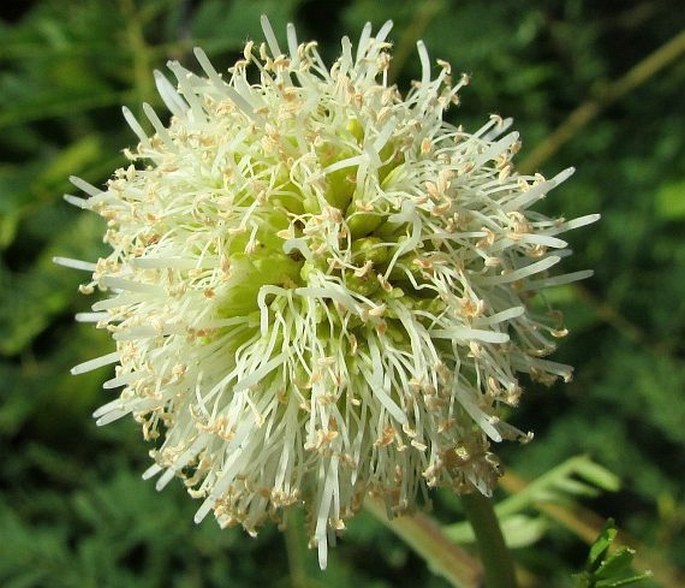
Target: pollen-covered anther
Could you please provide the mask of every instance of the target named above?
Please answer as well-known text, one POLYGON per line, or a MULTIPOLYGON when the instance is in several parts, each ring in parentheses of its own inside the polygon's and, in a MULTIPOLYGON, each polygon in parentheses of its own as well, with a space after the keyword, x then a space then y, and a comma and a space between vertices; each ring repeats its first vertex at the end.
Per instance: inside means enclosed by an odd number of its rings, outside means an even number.
POLYGON ((356 201, 355 205, 360 212, 363 212, 372 213, 376 211, 374 204, 370 202, 356 201))
POLYGON ((439 190, 437 184, 432 181, 427 181, 425 184, 426 191, 432 199, 437 200, 441 198, 443 193, 439 190))
POLYGON ((547 247, 543 245, 539 244, 534 244, 536 245, 530 246, 525 248, 525 252, 526 256, 532 259, 540 259, 546 255, 548 251, 547 247))
POLYGON ((379 304, 368 309, 368 315, 376 318, 381 317, 385 314, 387 308, 386 304, 379 304))
POLYGON ((406 423, 402 425, 402 431, 411 439, 413 439, 417 437, 417 431, 408 424, 406 423))
POLYGON ((415 439, 413 439, 410 443, 412 447, 416 449, 421 452, 425 452, 426 451, 428 447, 426 444, 415 439))
POLYGON ((483 227, 479 230, 486 235, 475 244, 478 249, 487 249, 492 247, 497 237, 494 231, 487 227, 483 227))
POLYGON ((470 298, 462 298, 460 301, 460 307, 462 315, 470 319, 484 315, 486 305, 485 301, 481 299, 474 300, 470 298))
POLYGON ((95 282, 90 282, 92 283, 84 284, 80 284, 78 287, 78 291, 82 294, 86 295, 90 295, 94 293, 96 284, 95 282))
POLYGON ((432 207, 431 212, 434 216, 439 216, 437 217, 443 216, 449 213, 453 207, 453 201, 447 200, 442 203, 432 207))
MULTIPOLYGON (((544 372, 538 368, 532 367, 530 370, 530 375, 533 380, 540 383, 545 385, 550 386, 556 382, 558 378, 557 375, 544 372)), ((564 377, 564 381, 568 382, 571 379, 570 374, 566 377, 564 377)))
POLYGON ((498 182, 503 183, 510 177, 514 170, 513 166, 509 163, 501 168, 498 175, 498 182))
POLYGON ((468 462, 472 456, 468 450, 465 446, 461 445, 454 448, 453 452, 455 457, 462 462, 468 462))
POLYGON ((361 278, 366 276, 371 273, 372 273, 373 263, 371 260, 367 260, 364 265, 358 268, 354 272, 354 276, 361 278))
POLYGON ((541 358, 548 356, 554 349, 554 347, 550 345, 545 346, 537 348, 533 348, 526 350, 527 354, 532 357, 536 357, 541 358))
POLYGON ((315 451, 324 454, 330 454, 331 450, 331 445, 335 439, 337 439, 339 435, 338 431, 330 430, 317 429, 315 433, 315 438, 313 441, 309 441, 304 444, 304 449, 308 451, 315 451))
POLYGON ((358 341, 356 336, 352 333, 348 333, 347 336, 347 340, 349 345, 349 349, 351 354, 354 355, 357 353, 358 347, 358 341))
POLYGON ((274 58, 272 66, 274 70, 282 69, 286 70, 290 68, 291 60, 285 55, 279 55, 274 58))
POLYGON ((475 168, 476 170, 476 165, 474 161, 470 160, 467 161, 461 165, 458 171, 462 174, 467 174, 471 173, 475 168))
MULTIPOLYGON (((342 260, 337 257, 330 257, 326 259, 326 261, 329 270, 340 270, 345 269, 346 265, 342 260)), ((356 274, 356 270, 354 273, 356 274)))
MULTIPOLYGON (((448 367, 444 361, 440 360, 433 363, 433 369, 438 376, 441 383, 445 383, 449 381, 453 374, 452 370, 448 367)), ((430 381, 420 380, 421 389, 427 391, 434 391, 435 389, 433 385, 430 381)))
POLYGON ((387 293, 391 293, 394 289, 392 285, 388 279, 383 275, 378 273, 376 277, 383 291, 387 293))
POLYGON ((508 386, 506 391, 505 402, 510 406, 516 407, 519 403, 522 393, 522 389, 517 385, 512 383, 508 386))
POLYGON ((440 433, 444 433, 442 432, 448 431, 455 425, 455 421, 452 417, 447 419, 443 420, 438 423, 437 430, 440 433))
POLYGON ((469 357, 476 359, 481 359, 483 356, 483 349, 482 345, 475 341, 469 341, 468 345, 469 349, 469 357))
POLYGON ((219 416, 217 419, 208 425, 206 432, 217 436, 225 441, 230 441, 234 439, 235 435, 235 429, 230 424, 227 418, 223 416, 219 416))
POLYGON ((511 171, 511 158, 512 154, 509 152, 504 152, 497 157, 495 163, 496 169, 500 172, 497 179, 501 179, 502 172, 506 169, 510 170, 507 174, 511 171))
POLYGON ((386 447, 390 445, 396 440, 397 432, 395 428, 391 426, 386 426, 383 430, 381 434, 374 442, 374 446, 381 447, 386 447))
POLYGON ((434 410, 439 409, 445 406, 447 402, 447 399, 439 397, 433 394, 426 394, 423 398, 424 403, 429 410, 434 410))
POLYGON ((444 60, 440 59, 436 59, 436 62, 441 68, 445 74, 446 75, 451 75, 452 69, 452 67, 450 63, 444 60))
POLYGON ((496 113, 493 113, 489 115, 489 119, 496 127, 500 128, 503 126, 504 120, 502 116, 496 113))
POLYGON ((426 257, 416 257, 411 263, 416 266, 422 270, 422 271, 427 273, 431 273, 434 269, 433 262, 430 258, 426 257))

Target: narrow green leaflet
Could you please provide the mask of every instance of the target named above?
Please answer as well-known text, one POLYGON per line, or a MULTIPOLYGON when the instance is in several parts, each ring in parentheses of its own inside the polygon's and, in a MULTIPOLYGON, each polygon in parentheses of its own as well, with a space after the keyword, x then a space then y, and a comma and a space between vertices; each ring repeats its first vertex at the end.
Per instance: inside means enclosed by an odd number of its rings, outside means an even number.
POLYGON ((573 576, 575 588, 613 588, 636 583, 651 578, 651 572, 634 572, 631 567, 635 551, 627 547, 614 545, 618 533, 613 521, 609 520, 595 542, 590 549, 587 561, 583 571, 573 576))

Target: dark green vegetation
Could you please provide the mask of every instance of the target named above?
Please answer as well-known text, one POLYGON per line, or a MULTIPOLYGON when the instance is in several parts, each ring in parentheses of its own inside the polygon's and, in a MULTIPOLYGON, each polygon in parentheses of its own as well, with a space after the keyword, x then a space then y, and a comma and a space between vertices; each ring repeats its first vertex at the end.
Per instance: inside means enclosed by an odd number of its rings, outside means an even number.
MULTIPOLYGON (((492 111, 514 118, 525 143, 518 164, 552 174, 572 164, 579 171, 543 203, 546 213, 571 217, 600 211, 602 223, 567 236, 577 252, 566 264, 567 271, 594 267, 597 275, 579 286, 559 288, 549 296, 564 310, 571 333, 554 358, 577 366, 573 383, 548 389, 530 383, 512 423, 537 433, 532 445, 497 447, 508 473, 531 480, 575 454, 586 453, 621 479, 622 490, 553 507, 537 501, 546 533, 543 540, 514 552, 528 586, 571 586, 571 573, 581 569, 588 550, 577 534, 589 539, 602 530, 601 517, 612 516, 620 529, 639 539, 637 566, 654 569, 657 585, 678 587, 677 568, 685 568, 685 391, 685 241, 685 138, 683 9, 678 0, 517 2, 366 0, 340 2, 287 0, 182 2, 173 0, 3 2, 0 26, 0 526, 0 584, 7 587, 306 586, 446 586, 410 548, 367 513, 359 516, 336 549, 324 576, 295 528, 285 536, 271 527, 254 540, 238 529, 220 531, 210 519, 196 528, 191 519, 197 504, 174 482, 160 495, 139 476, 149 463, 136 423, 126 420, 97 430, 89 414, 112 396, 99 388, 108 370, 72 377, 69 367, 111 349, 106 336, 72 320, 92 302, 75 290, 85 274, 52 265, 53 255, 95 260, 103 251, 100 220, 62 202, 71 173, 100 185, 124 159, 116 153, 136 141, 119 112, 121 103, 135 110, 143 100, 164 112, 150 73, 172 57, 195 69, 190 49, 201 44, 219 68, 231 65, 246 38, 261 39, 259 15, 266 12, 282 39, 286 20, 296 22, 300 39, 317 38, 326 57, 336 56, 341 34, 357 35, 365 21, 395 20, 394 75, 404 89, 419 70, 414 41, 423 37, 431 54, 472 75, 472 84, 461 93, 463 105, 451 111, 452 119, 475 131, 492 111)), ((437 494, 434 516, 445 526, 463 520, 458 500, 445 492, 437 494)), ((511 491, 519 481, 511 475, 502 486, 511 491)))

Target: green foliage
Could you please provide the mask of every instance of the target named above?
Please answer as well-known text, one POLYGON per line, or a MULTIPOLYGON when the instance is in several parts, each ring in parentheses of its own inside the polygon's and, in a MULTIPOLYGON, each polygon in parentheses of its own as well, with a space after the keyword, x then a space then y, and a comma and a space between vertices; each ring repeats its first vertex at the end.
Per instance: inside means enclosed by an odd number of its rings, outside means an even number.
MULTIPOLYGON (((572 504, 577 500, 584 497, 598 496, 602 490, 616 492, 619 488, 619 481, 612 473, 595 463, 585 456, 577 456, 555 467, 527 485, 524 489, 498 503, 495 508, 507 545, 511 548, 518 548, 532 545, 541 540, 552 524, 550 520, 536 511, 536 506, 542 503, 550 503, 560 505, 572 504)), ((474 541, 474 533, 467 521, 446 526, 445 531, 449 538, 458 543, 470 543, 474 541)))
POLYGON ((636 583, 651 577, 650 572, 636 574, 631 569, 634 553, 632 549, 625 547, 614 547, 618 532, 613 523, 610 519, 597 539, 591 546, 585 568, 581 573, 574 575, 575 587, 580 588, 613 588, 636 583))
MULTIPOLYGON (((191 46, 201 44, 219 68, 230 66, 247 38, 261 39, 259 14, 268 13, 282 41, 285 21, 294 20, 302 39, 317 38, 324 56, 336 56, 341 34, 357 35, 365 21, 395 20, 393 77, 404 89, 420 70, 414 42, 423 37, 433 58, 442 58, 472 75, 473 83, 462 92, 462 106, 449 112, 451 119, 474 131, 491 111, 514 117, 524 140, 521 162, 583 102, 603 104, 614 81, 679 32, 681 7, 677 0, 636 3, 572 0, 539 3, 426 0, 322 2, 318 0, 84 0, 44 0, 2 4, 0 26, 0 564, 0 584, 7 587, 178 586, 445 586, 407 546, 371 518, 360 514, 333 553, 329 571, 320 573, 310 552, 297 553, 288 537, 269 527, 255 540, 236 529, 221 531, 211 522, 195 527, 191 518, 197 505, 174 483, 160 495, 138 476, 146 467, 146 448, 132 422, 122 422, 96 430, 89 414, 112 394, 99 388, 108 370, 74 378, 70 366, 110 350, 107 336, 74 323, 72 316, 92 303, 75 290, 86 275, 53 265, 53 256, 95 260, 103 252, 101 223, 61 201, 72 173, 100 185, 123 160, 117 153, 135 140, 120 115, 122 103, 137 111, 145 100, 164 113, 150 73, 172 57, 194 69, 191 46)), ((499 504, 499 512, 530 586, 567 586, 580 542, 536 507, 541 501, 569 506, 579 502, 616 521, 645 544, 637 553, 662 587, 685 585, 676 568, 685 568, 684 419, 685 223, 685 112, 682 99, 685 64, 681 57, 614 102, 573 133, 541 167, 551 174, 572 164, 579 171, 543 205, 547 212, 569 217, 600 211, 602 223, 569 236, 575 251, 569 269, 596 268, 595 277, 579 286, 558 288, 549 299, 563 307, 571 333, 555 358, 577 366, 574 383, 546 390, 531 384, 512 418, 519 427, 536 431, 531 445, 495 447, 509 471, 537 480, 499 504), (570 461, 554 468, 581 451, 593 458, 570 461), (605 467, 622 479, 621 490, 614 483, 605 467)), ((607 551, 613 531, 601 535, 578 586, 611 586, 626 568, 631 554, 607 551)), ((449 493, 437 493, 434 515, 458 536, 459 504, 449 493)))

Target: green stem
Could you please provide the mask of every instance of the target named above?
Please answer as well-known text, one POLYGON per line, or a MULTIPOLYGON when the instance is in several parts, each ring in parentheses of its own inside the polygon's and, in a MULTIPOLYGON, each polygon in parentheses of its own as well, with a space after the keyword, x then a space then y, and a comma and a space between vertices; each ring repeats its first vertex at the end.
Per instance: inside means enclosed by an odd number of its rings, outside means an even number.
POLYGON ((474 532, 485 572, 485 588, 516 588, 516 582, 513 561, 507 547, 491 500, 476 492, 461 497, 466 514, 474 532))
POLYGON ((306 542, 302 531, 304 523, 302 514, 299 509, 290 509, 286 522, 285 531, 285 541, 291 584, 292 588, 306 588, 309 584, 306 570, 305 557, 303 549, 306 542))

